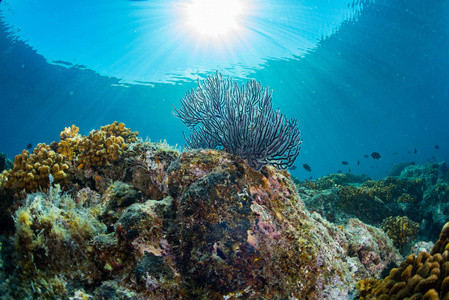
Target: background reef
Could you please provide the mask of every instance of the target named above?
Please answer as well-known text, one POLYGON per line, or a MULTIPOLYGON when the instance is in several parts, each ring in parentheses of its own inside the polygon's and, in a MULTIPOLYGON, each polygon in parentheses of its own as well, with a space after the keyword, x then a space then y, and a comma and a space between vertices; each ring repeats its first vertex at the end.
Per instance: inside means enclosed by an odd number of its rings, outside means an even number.
POLYGON ((447 221, 449 174, 445 163, 403 166, 398 175, 377 181, 350 173, 326 176, 315 181, 298 181, 287 172, 266 165, 258 173, 239 157, 222 151, 202 149, 180 152, 167 144, 144 141, 122 123, 115 122, 92 132, 87 136, 81 136, 76 126, 67 127, 60 135, 60 141, 48 145, 40 144, 30 153, 26 150, 16 156, 11 167, 2 173, 0 179, 1 232, 0 247, 0 292, 7 299, 36 298, 83 299, 351 299, 387 293, 399 282, 403 288, 416 273, 432 284, 419 283, 421 295, 432 289, 438 294, 444 281, 447 237, 445 232, 432 251, 432 243, 416 243, 415 237, 422 241, 436 241, 440 230, 447 221), (430 266, 423 271, 412 269, 421 267, 423 261, 429 261, 430 266), (440 273, 433 272, 435 260, 439 265, 440 273), (403 258, 414 251, 414 256, 409 256, 403 263, 403 258), (386 280, 381 280, 395 265, 386 280), (424 249, 431 254, 419 254, 424 249))

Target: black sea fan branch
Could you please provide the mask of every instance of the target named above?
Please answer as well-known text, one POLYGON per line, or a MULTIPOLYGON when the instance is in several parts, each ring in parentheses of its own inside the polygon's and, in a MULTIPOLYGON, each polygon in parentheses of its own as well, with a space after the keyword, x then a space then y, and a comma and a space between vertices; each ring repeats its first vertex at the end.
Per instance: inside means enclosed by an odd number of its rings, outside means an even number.
POLYGON ((192 130, 190 137, 185 137, 189 148, 200 148, 223 149, 228 152, 238 155, 248 161, 249 166, 258 171, 266 164, 270 164, 279 169, 285 169, 292 166, 299 153, 301 142, 297 119, 288 119, 278 110, 273 112, 272 105, 272 92, 267 88, 262 88, 261 84, 255 80, 250 81, 240 87, 230 78, 223 79, 223 75, 216 72, 215 76, 209 76, 202 82, 198 81, 198 87, 187 92, 181 100, 181 109, 174 108, 173 114, 182 120, 185 125, 192 130))

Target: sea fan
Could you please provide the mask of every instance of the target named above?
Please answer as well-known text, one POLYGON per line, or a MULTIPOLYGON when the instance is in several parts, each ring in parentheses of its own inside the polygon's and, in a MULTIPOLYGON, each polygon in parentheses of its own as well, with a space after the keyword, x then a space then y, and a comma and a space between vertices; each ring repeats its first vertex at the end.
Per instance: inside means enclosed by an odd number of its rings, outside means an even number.
POLYGON ((214 76, 207 77, 203 82, 198 81, 198 87, 189 91, 181 101, 181 109, 174 108, 174 115, 182 120, 185 125, 192 130, 191 137, 185 137, 189 148, 199 148, 222 149, 230 153, 235 154, 248 161, 249 166, 258 171, 266 164, 270 164, 279 169, 285 169, 292 166, 299 153, 301 142, 297 119, 288 120, 279 110, 273 112, 272 105, 272 92, 267 87, 263 89, 259 81, 252 80, 239 87, 231 78, 223 79, 223 75, 217 72, 214 76))

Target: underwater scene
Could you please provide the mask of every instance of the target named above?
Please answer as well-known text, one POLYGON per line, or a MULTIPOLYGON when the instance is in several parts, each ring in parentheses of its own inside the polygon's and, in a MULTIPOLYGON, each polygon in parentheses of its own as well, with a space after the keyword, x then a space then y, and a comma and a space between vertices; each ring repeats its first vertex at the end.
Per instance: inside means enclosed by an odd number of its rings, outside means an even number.
POLYGON ((449 299, 449 1, 391 0, 78 0, 0 0, 0 267, 0 299, 410 299, 449 299))

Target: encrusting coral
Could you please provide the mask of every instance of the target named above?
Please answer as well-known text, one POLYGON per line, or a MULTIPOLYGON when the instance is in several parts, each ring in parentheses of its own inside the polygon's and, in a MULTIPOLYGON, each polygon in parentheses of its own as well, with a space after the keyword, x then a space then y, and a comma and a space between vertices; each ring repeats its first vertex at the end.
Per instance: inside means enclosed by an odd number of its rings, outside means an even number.
POLYGON ((417 234, 419 230, 419 224, 411 220, 407 217, 395 216, 390 216, 382 221, 381 227, 387 234, 392 240, 396 248, 400 248, 407 243, 415 239, 417 234))
MULTIPOLYGON (((340 223, 355 217, 367 224, 379 226, 386 217, 393 216, 407 216, 409 219, 420 223, 418 237, 422 240, 437 240, 440 229, 448 221, 449 197, 449 171, 444 161, 437 163, 429 163, 421 166, 413 165, 406 168, 398 178, 388 177, 384 180, 373 181, 359 176, 355 177, 352 173, 340 174, 333 174, 314 180, 301 181, 293 179, 297 185, 297 190, 309 210, 316 211, 330 221, 340 223), (419 174, 418 177, 402 176, 407 175, 419 174)), ((406 252, 407 248, 402 246, 401 250, 406 252)))
POLYGON ((374 181, 370 180, 365 183, 360 187, 367 191, 371 194, 379 198, 383 201, 387 203, 396 201, 401 202, 407 199, 406 201, 412 203, 416 201, 420 201, 423 195, 422 190, 424 184, 421 179, 414 179, 410 180, 400 179, 393 177, 388 177, 384 180, 374 181))
POLYGON ((344 186, 339 193, 342 200, 342 204, 347 205, 353 202, 360 201, 360 197, 370 201, 376 197, 376 198, 385 203, 397 202, 404 203, 402 202, 412 203, 421 200, 423 195, 422 189, 423 183, 421 179, 411 180, 398 179, 393 177, 388 177, 384 180, 379 180, 377 181, 369 180, 363 183, 360 187, 350 186, 344 186))
POLYGON ((299 187, 304 193, 306 188, 316 190, 315 186, 321 183, 320 191, 323 187, 331 190, 338 195, 334 202, 334 206, 351 217, 356 217, 369 224, 378 224, 387 217, 392 215, 407 214, 411 216, 419 214, 416 208, 423 198, 423 181, 419 179, 399 179, 392 177, 388 177, 384 180, 380 180, 376 181, 370 180, 365 181, 361 184, 351 179, 351 185, 342 181, 340 176, 340 183, 335 182, 334 186, 330 185, 334 180, 330 181, 331 176, 327 176, 312 182, 306 184, 300 183, 299 187))
POLYGON ((157 200, 162 200, 166 196, 164 185, 164 179, 167 174, 167 170, 171 163, 175 161, 179 157, 180 153, 179 151, 171 147, 165 142, 154 143, 146 141, 143 141, 139 143, 133 143, 128 150, 129 155, 125 158, 126 163, 132 170, 132 184, 137 188, 147 197, 157 200))
POLYGON ((170 166, 166 180, 166 190, 174 198, 175 216, 168 241, 173 245, 176 264, 190 287, 190 300, 205 294, 205 299, 220 299, 228 297, 255 299, 281 299, 286 298, 309 299, 323 299, 324 295, 340 299, 346 298, 342 287, 351 276, 341 260, 351 260, 359 273, 378 274, 376 268, 388 261, 393 261, 394 247, 382 246, 381 237, 376 242, 382 250, 376 253, 375 247, 367 247, 367 243, 359 241, 360 235, 373 237, 369 230, 360 230, 360 223, 352 222, 347 225, 356 227, 353 240, 339 228, 335 228, 319 217, 312 218, 305 212, 303 204, 296 193, 294 185, 286 171, 277 171, 274 167, 268 166, 257 172, 236 156, 215 150, 183 152, 178 160, 170 166), (354 260, 347 257, 350 250, 354 256, 354 260), (381 258, 381 251, 389 256, 381 258), (365 264, 373 270, 368 271, 365 264))
POLYGON ((417 257, 413 254, 409 255, 406 260, 401 263, 399 267, 391 270, 390 275, 383 279, 375 282, 370 279, 359 282, 358 287, 361 299, 369 300, 400 299, 425 299, 429 300, 438 299, 446 300, 449 299, 449 223, 446 223, 442 229, 439 239, 435 244, 430 254, 426 252, 421 252, 417 257))

